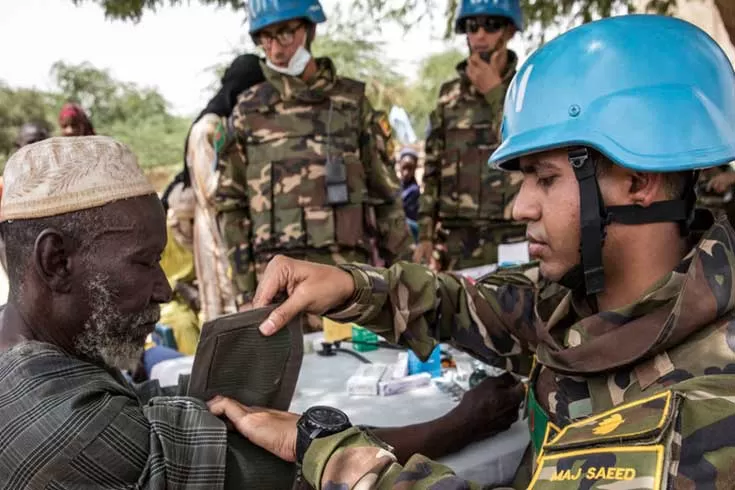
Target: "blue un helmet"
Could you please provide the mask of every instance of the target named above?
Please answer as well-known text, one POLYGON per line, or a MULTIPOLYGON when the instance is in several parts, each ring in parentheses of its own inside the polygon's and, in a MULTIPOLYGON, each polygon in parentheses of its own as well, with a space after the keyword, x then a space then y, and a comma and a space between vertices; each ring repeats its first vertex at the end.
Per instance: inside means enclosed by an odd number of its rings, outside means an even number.
POLYGON ((327 21, 321 5, 318 0, 250 0, 248 3, 250 28, 249 32, 251 35, 256 33, 264 28, 277 23, 295 19, 303 18, 314 24, 318 24, 327 21))
POLYGON ((731 63, 716 42, 695 25, 673 18, 649 15, 630 15, 605 19, 578 27, 549 42, 528 59, 512 81, 506 96, 502 129, 502 143, 490 158, 490 164, 505 170, 518 170, 519 157, 552 149, 569 148, 569 158, 579 182, 582 232, 582 263, 568 284, 579 284, 581 275, 589 295, 603 290, 601 254, 605 225, 612 221, 627 224, 679 221, 685 233, 692 218, 695 199, 693 182, 683 199, 660 202, 646 208, 634 206, 605 207, 601 200, 594 167, 589 158, 588 148, 596 150, 619 166, 646 172, 676 172, 691 171, 692 179, 696 179, 696 170, 735 161, 735 75, 731 63))
POLYGON ((523 30, 523 16, 520 4, 520 0, 461 0, 457 9, 455 19, 455 33, 464 34, 463 22, 466 18, 471 17, 484 15, 485 16, 504 17, 512 21, 516 28, 519 32, 523 30))

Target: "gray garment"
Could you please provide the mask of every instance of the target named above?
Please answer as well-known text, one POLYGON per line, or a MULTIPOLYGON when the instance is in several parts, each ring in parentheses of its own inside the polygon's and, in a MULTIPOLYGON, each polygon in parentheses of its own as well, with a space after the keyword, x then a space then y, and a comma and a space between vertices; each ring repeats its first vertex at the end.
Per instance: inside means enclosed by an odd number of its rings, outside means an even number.
POLYGON ((52 345, 36 342, 23 342, 0 355, 0 487, 18 489, 138 488, 143 489, 224 489, 227 446, 226 425, 210 413, 204 403, 196 399, 173 395, 182 389, 161 389, 155 382, 133 387, 119 374, 69 356, 52 345))

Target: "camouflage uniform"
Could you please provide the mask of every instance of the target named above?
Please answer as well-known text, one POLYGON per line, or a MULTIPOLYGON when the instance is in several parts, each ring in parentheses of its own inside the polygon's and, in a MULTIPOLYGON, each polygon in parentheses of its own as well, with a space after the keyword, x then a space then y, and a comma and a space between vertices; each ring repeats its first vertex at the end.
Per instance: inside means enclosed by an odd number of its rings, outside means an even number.
MULTIPOLYGON (((353 276, 357 287, 352 303, 330 318, 341 321, 354 321, 427 357, 437 340, 447 341, 481 359, 514 372, 530 376, 528 404, 533 439, 543 450, 536 461, 534 489, 646 489, 735 488, 735 406, 731 396, 735 391, 735 231, 722 216, 705 232, 676 269, 661 279, 637 302, 614 311, 594 312, 587 301, 558 285, 539 282, 537 268, 532 264, 521 269, 500 271, 477 282, 449 274, 433 274, 417 264, 400 263, 385 271, 362 266, 341 266, 353 276)), ((313 441, 304 460, 304 476, 317 488, 355 488, 357 482, 371 482, 370 489, 428 488, 454 489, 479 488, 454 476, 449 469, 416 454, 401 468, 385 445, 357 427, 342 433, 313 441)), ((515 488, 527 488, 528 481, 516 480, 515 488)))
POLYGON ((338 76, 330 59, 317 59, 318 72, 309 84, 299 78, 281 75, 262 64, 266 82, 255 86, 240 95, 230 120, 230 132, 236 145, 225 145, 219 167, 220 177, 217 191, 217 205, 220 225, 227 248, 239 305, 247 301, 268 261, 277 253, 326 264, 351 262, 376 263, 410 256, 411 241, 400 199, 400 184, 391 164, 392 150, 391 128, 384 113, 373 110, 365 95, 365 84, 338 76), (327 200, 326 162, 328 158, 341 160, 346 174, 348 203, 331 206, 327 200))
POLYGON ((426 143, 426 159, 423 179, 424 190, 420 199, 419 220, 419 241, 432 241, 438 248, 446 249, 446 261, 453 270, 497 263, 497 244, 523 240, 526 227, 511 221, 512 201, 517 193, 522 176, 490 169, 487 163, 489 157, 499 144, 499 136, 505 93, 516 71, 517 57, 512 51, 508 51, 508 65, 502 84, 483 96, 474 87, 465 73, 467 60, 457 66, 459 77, 441 86, 438 105, 430 116, 430 128, 426 143))

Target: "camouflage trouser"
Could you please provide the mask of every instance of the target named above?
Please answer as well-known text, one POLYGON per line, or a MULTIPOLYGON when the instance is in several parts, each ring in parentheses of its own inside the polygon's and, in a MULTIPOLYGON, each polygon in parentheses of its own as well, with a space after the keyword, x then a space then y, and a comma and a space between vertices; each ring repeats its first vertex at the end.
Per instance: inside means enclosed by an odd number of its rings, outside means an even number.
MULTIPOLYGON (((334 265, 352 262, 367 263, 369 258, 365 252, 358 250, 340 250, 338 251, 312 249, 291 251, 284 251, 277 253, 301 260, 329 265, 334 265)), ((277 254, 275 253, 261 258, 255 263, 256 277, 260 280, 270 259, 277 254)), ((307 331, 315 331, 322 330, 322 317, 314 316, 309 315, 307 318, 307 331)))
POLYGON ((479 224, 471 222, 465 223, 443 223, 436 242, 435 253, 435 258, 441 263, 443 270, 457 270, 498 263, 498 244, 519 242, 525 240, 525 225, 515 223, 479 224))

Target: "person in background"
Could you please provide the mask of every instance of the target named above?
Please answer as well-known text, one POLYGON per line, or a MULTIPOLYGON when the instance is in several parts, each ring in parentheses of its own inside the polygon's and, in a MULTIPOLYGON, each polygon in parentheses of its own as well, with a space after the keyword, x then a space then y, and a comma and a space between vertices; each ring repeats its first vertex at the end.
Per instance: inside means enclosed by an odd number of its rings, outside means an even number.
POLYGON ((465 35, 470 54, 468 59, 458 64, 456 78, 442 85, 436 108, 430 115, 419 211, 419 242, 414 253, 413 261, 458 270, 498 263, 499 246, 524 240, 524 226, 512 220, 511 213, 512 202, 520 187, 521 175, 504 173, 486 166, 487 159, 500 143, 500 130, 505 95, 511 80, 515 74, 518 56, 506 46, 512 37, 523 29, 523 18, 519 0, 488 1, 460 0, 456 17, 455 33, 465 35))
MULTIPOLYGON (((327 19, 318 0, 266 0, 249 3, 249 33, 267 55, 260 65, 266 80, 240 94, 221 141, 215 143, 220 150, 215 198, 218 222, 227 251, 237 306, 244 307, 252 298, 258 279, 273 256, 279 253, 315 262, 334 264, 355 261, 377 264, 410 257, 412 241, 400 198, 400 183, 395 172, 392 130, 386 114, 373 108, 366 95, 364 83, 340 75, 330 58, 315 58, 310 51, 318 25, 327 19)), ((319 328, 320 322, 310 321, 312 327, 319 328)))
MULTIPOLYGON (((184 170, 176 177, 184 183, 184 193, 188 189, 193 191, 196 202, 194 210, 192 246, 200 306, 199 318, 202 323, 236 311, 235 301, 225 246, 217 224, 214 192, 216 188, 216 169, 218 162, 217 145, 221 143, 221 135, 217 129, 225 126, 240 93, 265 80, 260 65, 260 58, 253 54, 244 54, 237 57, 227 69, 222 77, 220 88, 193 123, 185 143, 184 170)), ((168 205, 164 197, 164 208, 168 205)))
POLYGON ((402 191, 401 193, 406 220, 416 241, 418 237, 418 226, 417 222, 418 216, 419 198, 421 191, 415 177, 416 170, 418 163, 418 154, 411 147, 406 147, 401 150, 399 157, 399 163, 402 191))
POLYGON ((91 122, 83 109, 77 104, 69 102, 64 104, 59 114, 58 121, 62 136, 90 136, 96 134, 91 122))
MULTIPOLYGON (((50 133, 45 124, 37 122, 27 122, 22 125, 19 131, 14 144, 16 150, 33 143, 46 139, 50 137, 50 133)), ((0 280, 4 286, 7 282, 7 266, 5 250, 5 244, 0 236, 0 264, 2 267, 2 271, 0 271, 0 280)), ((4 303, 7 298, 7 291, 4 287, 0 289, 0 303, 4 303)), ((4 182, 3 177, 0 175, 0 198, 2 197, 4 182)))
POLYGON ((48 129, 44 124, 36 122, 27 122, 22 125, 18 133, 15 143, 16 150, 26 145, 40 141, 41 141, 50 137, 50 133, 48 129))

